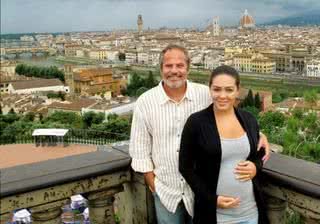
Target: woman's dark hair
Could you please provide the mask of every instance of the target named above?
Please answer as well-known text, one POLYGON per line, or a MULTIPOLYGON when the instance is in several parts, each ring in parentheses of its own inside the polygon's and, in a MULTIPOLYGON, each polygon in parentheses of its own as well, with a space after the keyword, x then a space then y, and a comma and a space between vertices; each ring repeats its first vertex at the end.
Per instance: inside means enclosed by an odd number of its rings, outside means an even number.
POLYGON ((223 66, 219 66, 212 71, 209 81, 209 87, 211 87, 213 79, 217 76, 223 74, 228 75, 234 78, 236 83, 236 85, 239 89, 240 81, 240 77, 238 72, 233 67, 226 65, 221 65, 223 66))

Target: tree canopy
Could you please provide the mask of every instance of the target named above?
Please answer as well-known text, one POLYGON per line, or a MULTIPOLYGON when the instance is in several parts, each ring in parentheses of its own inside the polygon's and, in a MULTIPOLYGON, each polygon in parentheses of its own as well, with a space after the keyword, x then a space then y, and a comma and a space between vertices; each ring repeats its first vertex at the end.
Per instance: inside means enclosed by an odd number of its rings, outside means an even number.
POLYGON ((23 64, 18 64, 15 69, 15 71, 18 75, 22 75, 30 77, 47 78, 45 79, 55 78, 59 79, 64 82, 65 81, 64 77, 64 73, 55 66, 45 67, 41 67, 23 64))

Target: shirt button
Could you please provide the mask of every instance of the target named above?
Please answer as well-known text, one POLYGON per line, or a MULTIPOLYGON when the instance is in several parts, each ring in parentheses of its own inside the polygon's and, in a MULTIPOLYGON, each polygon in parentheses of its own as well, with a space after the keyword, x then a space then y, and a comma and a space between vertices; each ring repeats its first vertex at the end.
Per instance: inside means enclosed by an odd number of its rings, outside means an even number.
POLYGON ((181 194, 184 195, 184 193, 181 194))

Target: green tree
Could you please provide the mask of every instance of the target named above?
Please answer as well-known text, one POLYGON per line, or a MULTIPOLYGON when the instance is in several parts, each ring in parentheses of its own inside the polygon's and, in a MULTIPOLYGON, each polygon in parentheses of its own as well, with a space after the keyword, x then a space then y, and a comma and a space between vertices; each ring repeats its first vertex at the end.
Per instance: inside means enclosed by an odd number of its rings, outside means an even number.
POLYGON ((15 140, 20 140, 27 139, 27 138, 31 139, 31 132, 32 122, 28 122, 21 120, 19 120, 7 126, 3 131, 1 137, 3 141, 3 139, 5 140, 9 143, 12 143, 17 141, 15 140))
POLYGON ((145 81, 145 87, 148 89, 152 88, 157 85, 157 83, 155 79, 154 80, 154 75, 152 71, 149 71, 148 76, 145 81))
POLYGON ((15 69, 15 71, 18 75, 22 75, 26 74, 26 65, 24 64, 18 64, 15 69))
POLYGON ((272 133, 273 129, 278 129, 284 127, 285 123, 285 117, 282 113, 278 112, 274 112, 268 111, 260 116, 259 121, 260 127, 264 133, 268 134, 272 133))
POLYGON ((254 99, 254 106, 259 110, 257 111, 261 111, 261 101, 259 93, 256 93, 254 99))
POLYGON ((303 118, 303 113, 304 113, 302 109, 294 108, 296 109, 292 110, 292 114, 294 118, 296 118, 300 120, 303 118))
POLYGON ((250 88, 246 97, 244 99, 240 104, 240 108, 241 106, 242 108, 255 106, 255 103, 252 91, 250 88))
POLYGON ((82 116, 83 124, 84 124, 84 128, 89 128, 93 125, 91 124, 99 124, 103 122, 105 118, 105 114, 103 113, 96 113, 91 111, 86 113, 85 112, 82 116))
POLYGON ((247 106, 254 106, 255 104, 252 90, 250 88, 247 96, 247 106))
POLYGON ((291 156, 295 156, 298 149, 300 143, 300 139, 297 133, 298 132, 293 131, 289 129, 287 129, 284 134, 284 142, 283 147, 284 145, 284 153, 289 155, 291 156))
POLYGON ((9 113, 5 115, 0 115, 0 120, 8 124, 11 124, 18 120, 19 120, 19 116, 15 113, 9 113))
POLYGON ((107 119, 108 121, 113 120, 115 120, 119 118, 119 115, 118 115, 114 113, 110 113, 112 114, 108 114, 107 119))
POLYGON ((120 61, 125 61, 126 57, 125 53, 122 53, 120 52, 118 57, 120 61))
POLYGON ((83 126, 82 120, 81 116, 76 113, 72 112, 70 112, 56 111, 48 116, 48 117, 44 119, 44 123, 46 124, 53 123, 58 123, 63 125, 63 127, 81 129, 83 126))
POLYGON ((305 101, 311 104, 312 109, 315 104, 316 106, 316 104, 319 99, 316 89, 315 91, 314 89, 309 91, 304 92, 303 96, 305 101))
POLYGON ((59 90, 58 95, 61 100, 61 101, 65 101, 65 96, 66 94, 60 91, 59 90))
POLYGON ((34 76, 32 77, 49 78, 55 78, 59 79, 64 82, 64 73, 55 66, 47 67, 43 67, 33 66, 22 64, 18 64, 20 65, 17 65, 15 70, 17 74, 22 75, 24 75, 29 77, 34 76))
POLYGON ((253 115, 254 115, 257 120, 259 117, 259 109, 253 106, 249 107, 251 106, 246 106, 248 107, 243 107, 242 109, 249 112, 253 115))
POLYGON ((129 139, 130 129, 130 125, 128 120, 124 118, 120 117, 109 117, 108 115, 108 121, 97 125, 95 124, 92 125, 92 128, 95 130, 103 132, 106 132, 107 138, 113 140, 127 140, 129 139))
POLYGON ((294 117, 289 117, 287 121, 287 129, 290 129, 292 131, 298 132, 298 131, 300 127, 300 120, 294 117))
POLYGON ((135 72, 134 72, 131 77, 130 77, 128 86, 127 87, 127 92, 129 96, 135 96, 136 94, 136 92, 139 88, 144 86, 145 84, 144 79, 143 79, 135 72))
POLYGON ((9 114, 16 114, 13 108, 12 107, 9 111, 9 114))
POLYGON ((32 121, 30 122, 34 121, 35 117, 35 114, 32 112, 28 112, 28 113, 24 115, 23 120, 24 121, 29 122, 27 121, 32 121))
POLYGON ((283 100, 280 94, 281 93, 276 92, 274 94, 273 92, 272 99, 272 103, 278 103, 282 101, 283 100))

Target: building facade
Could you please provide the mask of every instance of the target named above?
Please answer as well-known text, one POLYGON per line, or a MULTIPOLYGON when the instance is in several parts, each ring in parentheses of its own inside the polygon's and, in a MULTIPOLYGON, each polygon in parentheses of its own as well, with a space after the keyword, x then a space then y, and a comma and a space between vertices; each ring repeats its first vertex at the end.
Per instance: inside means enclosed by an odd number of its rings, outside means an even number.
POLYGON ((64 92, 69 93, 69 87, 64 85, 59 79, 35 79, 31 80, 28 80, 16 81, 9 83, 8 88, 7 86, 8 91, 6 91, 10 94, 28 94, 44 92, 64 92))
POLYGON ((311 60, 307 65, 307 69, 306 67, 307 72, 308 73, 306 73, 308 77, 320 77, 320 60, 311 60))
POLYGON ((234 57, 234 65, 236 69, 237 70, 241 72, 250 72, 268 74, 274 73, 276 70, 276 62, 273 60, 269 58, 265 57, 261 54, 252 53, 248 52, 244 52, 240 54, 236 54, 234 57))
POLYGON ((73 87, 75 93, 92 95, 99 94, 107 94, 107 92, 111 92, 112 97, 120 95, 120 80, 114 79, 112 78, 113 73, 111 68, 85 68, 74 72, 73 73, 73 87))
POLYGON ((88 55, 90 59, 91 59, 100 60, 98 61, 106 60, 107 58, 107 51, 103 49, 91 49, 88 51, 88 55))

